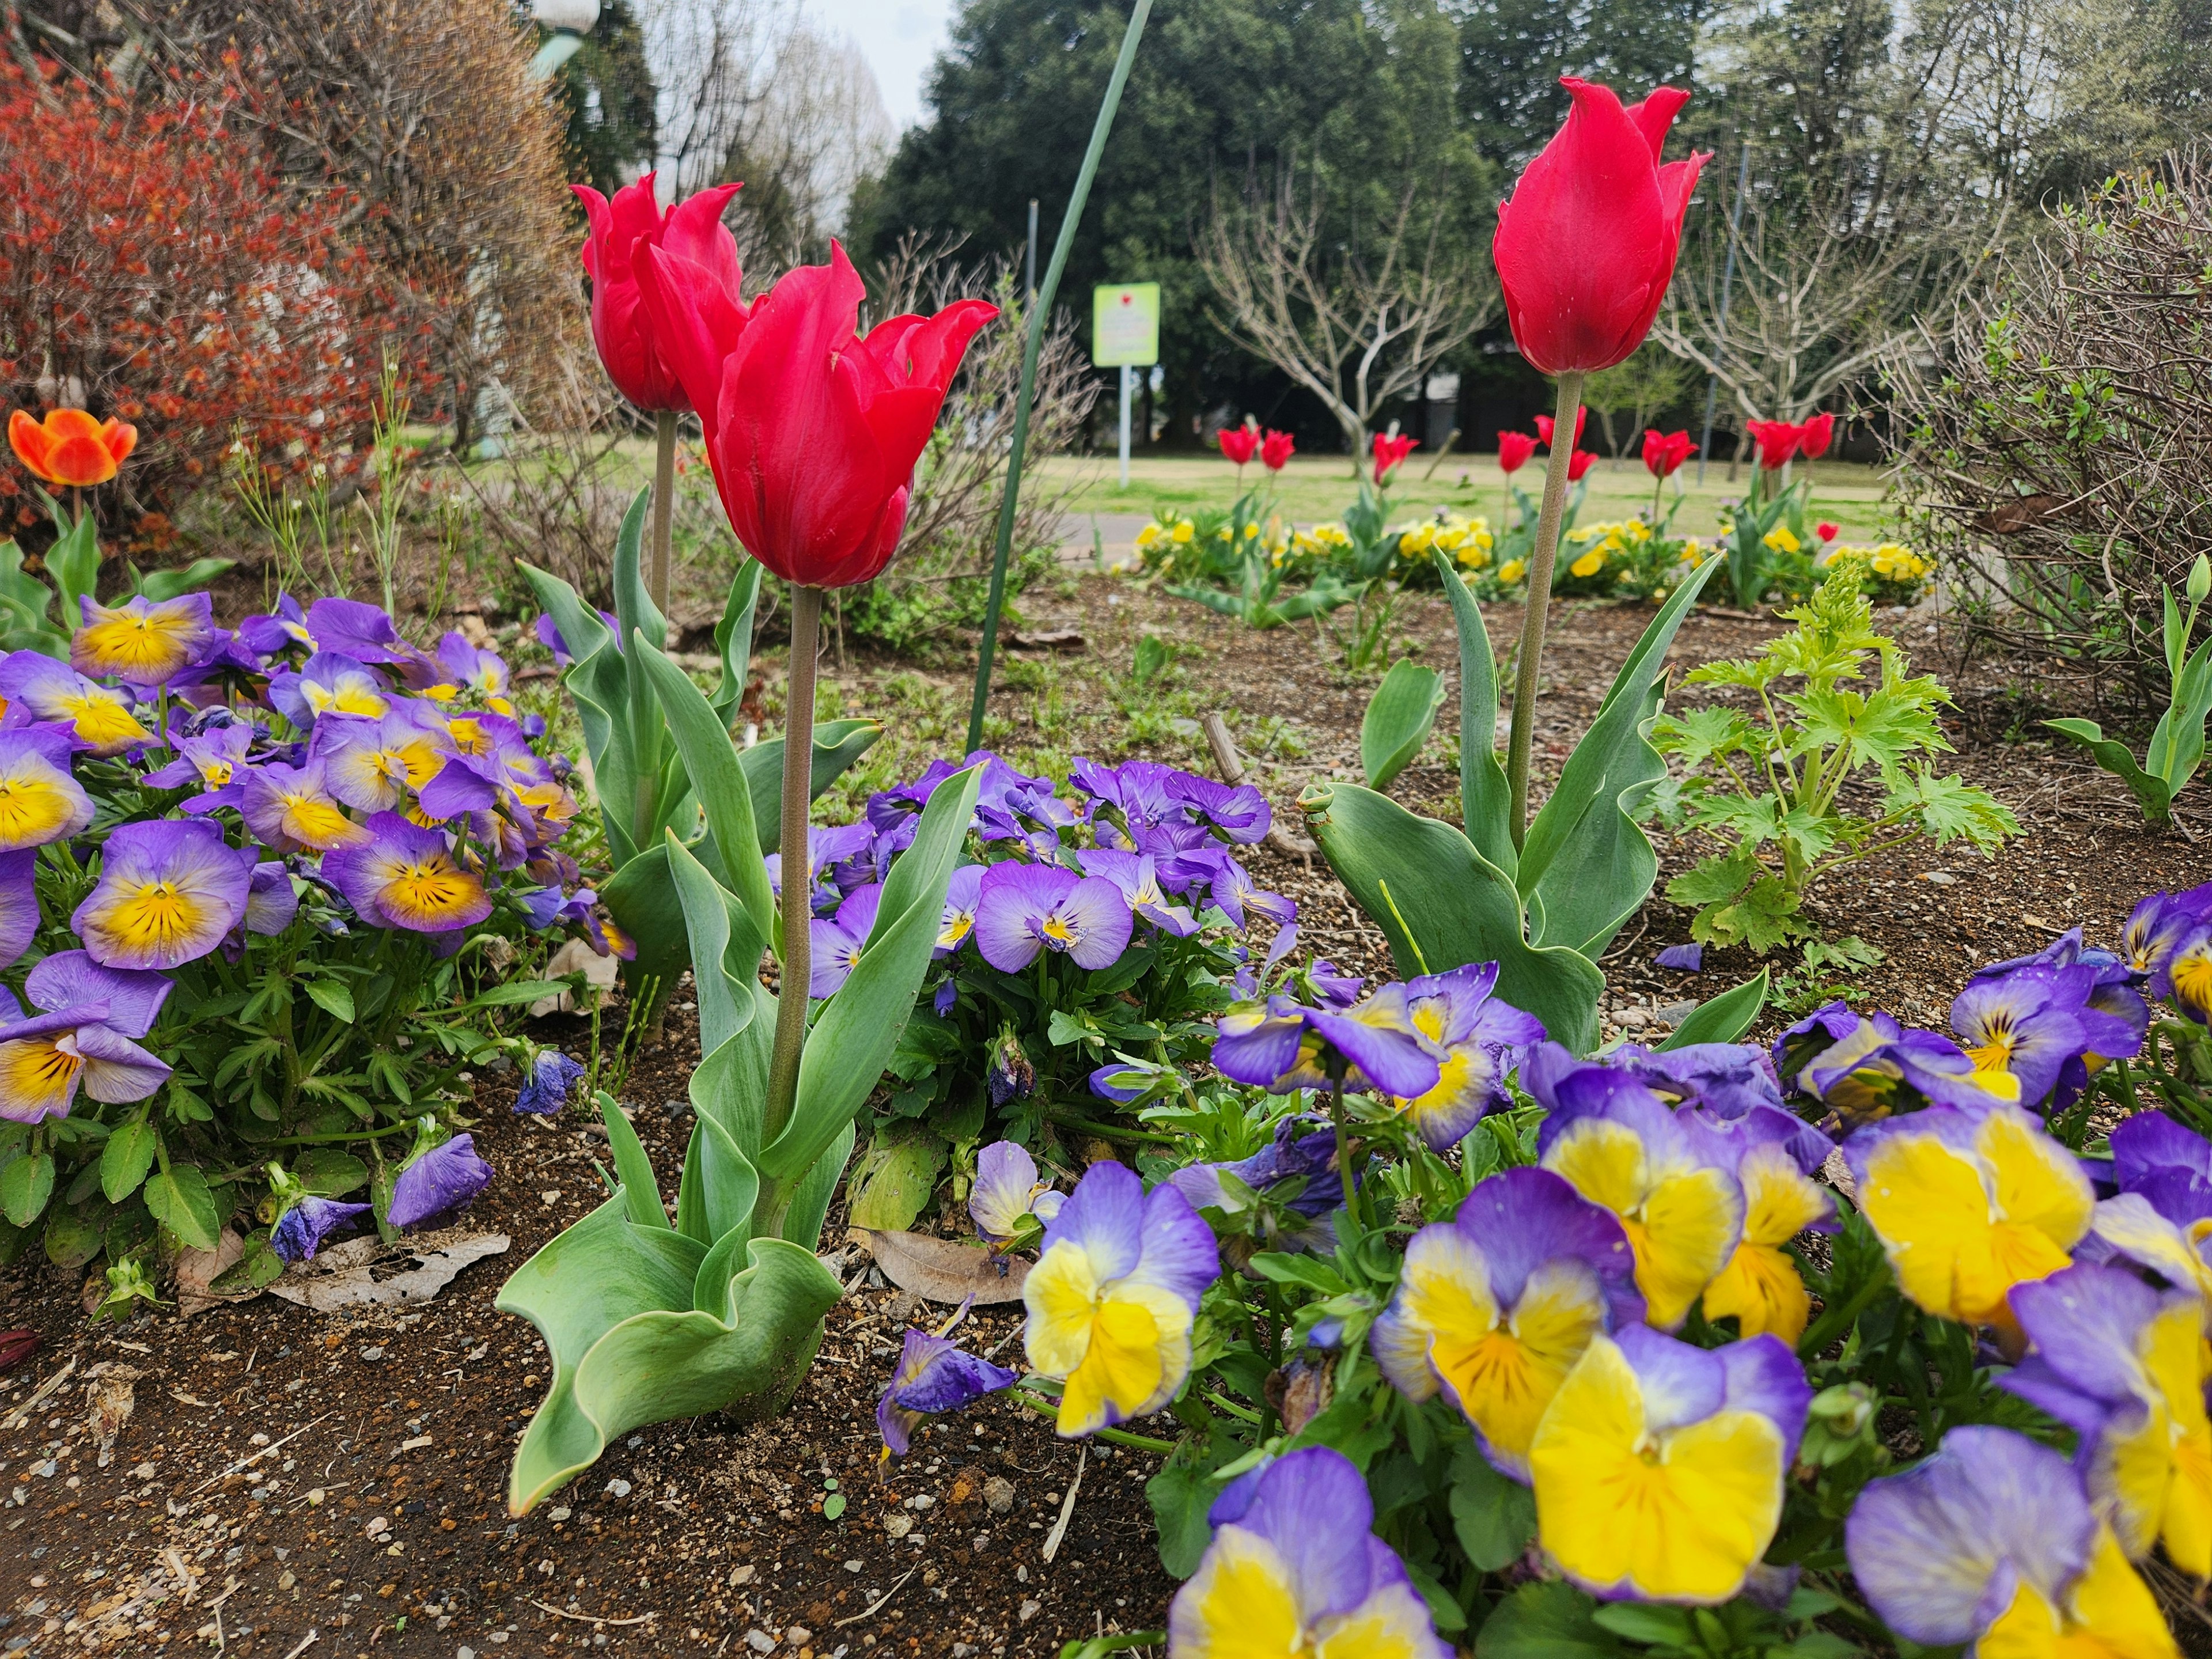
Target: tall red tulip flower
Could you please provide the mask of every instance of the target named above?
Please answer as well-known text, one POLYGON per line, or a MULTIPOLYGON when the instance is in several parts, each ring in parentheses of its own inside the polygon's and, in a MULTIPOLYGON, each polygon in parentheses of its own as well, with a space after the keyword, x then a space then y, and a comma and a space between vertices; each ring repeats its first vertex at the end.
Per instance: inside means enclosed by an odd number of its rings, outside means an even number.
POLYGON ((1694 448, 1686 429, 1671 434, 1662 434, 1655 429, 1647 429, 1644 436, 1642 453, 1643 462, 1656 478, 1663 479, 1674 474, 1687 459, 1694 448))
POLYGON ((1796 423, 1778 421, 1746 421, 1744 426, 1757 445, 1759 465, 1763 471, 1778 471, 1789 463, 1798 452, 1804 438, 1804 429, 1796 423))
MULTIPOLYGON (((1538 441, 1548 447, 1553 442, 1555 423, 1554 417, 1539 414, 1533 418, 1537 430, 1538 441)), ((1588 412, 1587 406, 1577 405, 1573 442, 1578 444, 1586 428, 1588 412)))
POLYGON ((1279 473, 1285 468, 1295 452, 1294 436, 1290 433, 1271 429, 1266 432, 1261 445, 1260 458, 1268 471, 1279 473))
POLYGON ((1568 478, 1571 483, 1580 483, 1598 458, 1596 452, 1577 449, 1571 453, 1568 464, 1568 478))
POLYGON ((1835 420, 1833 413, 1823 412, 1809 417, 1801 427, 1800 452, 1809 462, 1824 455, 1832 441, 1835 420))
POLYGON ((1240 470, 1253 459, 1261 442, 1261 435, 1257 428, 1249 424, 1222 428, 1216 435, 1221 453, 1240 470))
POLYGON ((1538 445, 1538 439, 1523 433, 1501 430, 1497 434, 1499 470, 1509 477, 1528 463, 1538 445))
POLYGON ((1375 434, 1372 438, 1373 481, 1379 486, 1388 474, 1401 464, 1417 446, 1417 441, 1410 436, 1375 434))
POLYGON ((677 416, 696 406, 673 364, 678 332, 684 349, 696 349, 695 336, 708 331, 728 348, 746 319, 738 249, 720 218, 738 184, 712 186, 674 205, 664 216, 658 204, 653 173, 606 198, 589 185, 571 186, 585 208, 591 230, 580 253, 592 283, 592 330, 601 362, 619 392, 634 405, 655 415, 656 447, 649 588, 657 606, 665 614, 669 603, 677 416), (684 273, 687 300, 683 307, 656 312, 643 295, 647 249, 657 250, 684 273))
MULTIPOLYGON (((865 287, 840 245, 833 244, 830 264, 793 268, 756 303, 731 349, 705 330, 690 340, 669 339, 674 366, 703 422, 708 456, 723 505, 740 543, 770 571, 802 588, 847 587, 870 580, 889 563, 903 526, 914 469, 933 430, 946 392, 973 335, 999 313, 988 301, 963 300, 928 319, 909 314, 887 319, 863 338, 855 332, 865 287)), ((665 248, 648 251, 660 309, 684 293, 684 274, 665 248)))
MULTIPOLYGON (((1670 164, 1660 161, 1666 135, 1689 94, 1664 87, 1626 108, 1610 88, 1567 76, 1572 106, 1562 129, 1524 171, 1498 215, 1492 250, 1511 330, 1524 359, 1558 381, 1558 418, 1577 406, 1584 377, 1621 363, 1644 342, 1672 278, 1688 204, 1707 154, 1670 164)), ((1578 449, 1552 444, 1543 504, 1531 553, 1508 752, 1509 824, 1516 848, 1523 839, 1528 812, 1528 781, 1542 645, 1567 485, 1578 449)))
POLYGON ((696 285, 703 299, 710 295, 726 317, 744 318, 739 255, 733 236, 722 223, 722 213, 741 185, 731 183, 703 190, 662 213, 657 203, 653 174, 649 173, 608 199, 589 185, 571 186, 590 220, 590 233, 581 250, 582 263, 592 281, 592 331, 601 362, 621 395, 641 410, 688 412, 694 405, 660 346, 655 325, 641 293, 641 246, 657 247, 695 267, 708 280, 696 285))

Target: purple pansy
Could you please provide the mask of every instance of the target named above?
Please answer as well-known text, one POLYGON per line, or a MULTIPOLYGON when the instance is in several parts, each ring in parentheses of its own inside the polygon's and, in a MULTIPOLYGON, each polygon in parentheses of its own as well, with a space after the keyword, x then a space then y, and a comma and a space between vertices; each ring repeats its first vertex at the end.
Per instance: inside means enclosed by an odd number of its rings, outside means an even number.
POLYGON ((179 802, 180 811, 200 816, 221 807, 237 807, 245 794, 241 775, 246 769, 248 753, 258 731, 243 720, 207 726, 197 734, 172 725, 170 741, 178 757, 145 776, 146 784, 158 787, 173 788, 200 785, 201 792, 179 802))
POLYGON ((136 594, 113 607, 101 605, 88 594, 79 598, 82 625, 73 632, 70 662, 80 673, 96 678, 114 678, 144 690, 161 685, 187 668, 210 642, 213 632, 210 596, 200 592, 162 601, 136 594))
POLYGON ((1654 957, 1655 966, 1696 974, 1702 970, 1703 945, 1697 943, 1686 943, 1666 947, 1658 951, 1654 957))
POLYGON ((908 1450, 911 1433, 922 1417, 953 1412, 990 1393, 1012 1387, 1018 1374, 966 1352, 949 1339, 908 1327, 891 1381, 878 1401, 877 1420, 884 1447, 893 1455, 902 1455, 908 1450))
POLYGON ((170 969, 210 953, 244 918, 256 850, 231 848, 216 825, 204 821, 156 820, 123 824, 111 833, 103 848, 100 881, 71 916, 71 925, 94 959, 108 968, 170 969))
POLYGON ((397 1176, 386 1219, 395 1228, 410 1229, 441 1218, 470 1202, 490 1181, 495 1171, 474 1150, 472 1133, 464 1133, 416 1155, 397 1176))
POLYGON ((1346 1007, 1307 1006, 1283 994, 1233 1007, 1219 1017, 1212 1058, 1216 1069, 1233 1079, 1280 1093, 1304 1088, 1328 1088, 1331 1066, 1341 1066, 1347 1088, 1369 1089, 1402 1099, 1419 1098, 1438 1087, 1442 1065, 1412 1021, 1406 984, 1393 982, 1366 1000, 1346 1007))
POLYGON ((376 720, 388 712, 393 702, 381 677, 350 656, 327 650, 318 652, 299 670, 280 669, 270 676, 267 701, 301 732, 311 730, 321 715, 337 714, 376 720))
POLYGON ((860 887, 842 900, 832 919, 813 918, 810 922, 811 958, 808 995, 817 1000, 832 996, 843 986, 858 963, 878 915, 884 888, 880 884, 860 887))
POLYGON ((0 987, 0 1118, 32 1124, 68 1114, 80 1085, 93 1100, 112 1104, 144 1099, 165 1083, 172 1068, 134 1042, 149 1030, 171 988, 169 980, 158 974, 102 968, 82 950, 57 953, 42 960, 26 979, 25 994, 37 1012, 27 1015, 11 993, 0 987))
POLYGON ((0 854, 0 968, 9 966, 21 957, 34 939, 41 920, 35 881, 38 854, 35 848, 25 848, 0 854))
POLYGON ((1000 1140, 983 1147, 978 1154, 976 1176, 969 1192, 969 1210, 980 1237, 994 1246, 1003 1246, 1014 1239, 1024 1218, 1034 1216, 1039 1223, 1048 1222, 1057 1214, 1066 1196, 1039 1180, 1036 1164, 1026 1150, 1012 1141, 1000 1140))
POLYGON ((1506 1079, 1524 1052, 1547 1035, 1540 1020, 1493 996, 1499 965, 1492 963, 1466 966, 1407 982, 1407 1010, 1413 1026, 1439 1066, 1438 1081, 1423 1095, 1400 1098, 1397 1106, 1431 1148, 1442 1152, 1458 1143, 1493 1106, 1505 1098, 1506 1079))
POLYGON ((975 915, 975 934, 979 952, 993 966, 1009 973, 1026 967, 1046 950, 1066 953, 1077 965, 1091 970, 1109 966, 1119 959, 1132 934, 1132 913, 1118 886, 1103 878, 1082 878, 1060 867, 1009 861, 991 866, 982 880, 975 915))
POLYGON ((1173 903, 1162 889, 1156 872, 1154 859, 1149 854, 1138 854, 1111 849, 1091 849, 1078 855, 1085 874, 1105 878, 1118 887, 1133 914, 1164 933, 1185 938, 1199 931, 1200 924, 1188 907, 1173 903))
POLYGON ((518 1113, 548 1115, 558 1113, 564 1107, 577 1085, 586 1076, 588 1068, 556 1048, 540 1049, 530 1063, 514 1109, 518 1113))
POLYGON ((372 1212, 371 1205, 345 1202, 310 1195, 281 1214, 270 1232, 270 1246, 287 1264, 313 1258, 331 1233, 350 1229, 372 1212))

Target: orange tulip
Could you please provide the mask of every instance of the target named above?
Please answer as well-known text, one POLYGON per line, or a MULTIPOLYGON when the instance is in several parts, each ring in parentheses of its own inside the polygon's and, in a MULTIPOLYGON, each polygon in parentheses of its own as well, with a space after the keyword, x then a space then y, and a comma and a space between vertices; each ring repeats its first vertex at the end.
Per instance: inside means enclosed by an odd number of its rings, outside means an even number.
POLYGON ((103 483, 116 477, 121 462, 134 450, 137 434, 135 428, 112 418, 102 423, 81 409, 58 409, 51 411, 41 423, 20 409, 11 413, 8 438, 16 456, 33 474, 50 483, 79 488, 103 483))

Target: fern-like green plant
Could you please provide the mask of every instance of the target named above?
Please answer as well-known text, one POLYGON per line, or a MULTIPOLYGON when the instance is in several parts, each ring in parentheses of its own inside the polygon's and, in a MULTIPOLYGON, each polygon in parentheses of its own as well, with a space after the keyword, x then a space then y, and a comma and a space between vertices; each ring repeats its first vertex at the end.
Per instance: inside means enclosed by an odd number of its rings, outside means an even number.
POLYGON ((1680 775, 1652 793, 1662 822, 1710 831, 1731 843, 1668 884, 1668 898, 1696 908, 1692 937, 1719 946, 1746 943, 1759 953, 1814 933, 1801 914, 1805 894, 1818 879, 1846 864, 1928 836, 1942 846, 1959 840, 1985 852, 2020 831, 2014 814, 1986 791, 1938 773, 1925 757, 1951 750, 1935 714, 1951 696, 1933 676, 1911 677, 1901 647, 1873 629, 1871 605, 1848 570, 1830 577, 1805 605, 1783 613, 1796 625, 1752 658, 1711 662, 1690 672, 1686 683, 1735 688, 1750 695, 1751 708, 1728 702, 1657 719, 1650 731, 1653 746, 1680 763, 1680 775), (1840 803, 1844 785, 1868 771, 1877 775, 1885 792, 1878 814, 1863 817, 1840 803))

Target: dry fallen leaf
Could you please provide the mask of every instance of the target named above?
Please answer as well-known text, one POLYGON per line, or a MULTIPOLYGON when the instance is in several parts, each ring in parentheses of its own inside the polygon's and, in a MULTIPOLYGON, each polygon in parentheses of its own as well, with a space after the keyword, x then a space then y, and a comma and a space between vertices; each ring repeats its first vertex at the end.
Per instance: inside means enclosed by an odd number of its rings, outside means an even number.
POLYGON ((581 1000, 568 988, 531 1004, 528 1012, 532 1018, 587 1007, 614 988, 620 963, 612 955, 599 956, 580 938, 566 941, 551 957, 537 977, 552 981, 580 971, 588 988, 581 1000))
POLYGON ((506 1252, 510 1243, 507 1235, 448 1231, 406 1240, 389 1248, 375 1237, 356 1238, 322 1249, 314 1259, 297 1263, 268 1288, 271 1294, 322 1313, 349 1306, 428 1300, 471 1263, 506 1252))
POLYGON ((927 1235, 854 1228, 851 1234, 864 1243, 887 1278, 902 1288, 932 1301, 954 1305, 971 1297, 978 1305, 1019 1301, 1025 1276, 1031 1264, 1024 1257, 994 1256, 981 1247, 927 1235))
POLYGON ((179 1252, 173 1267, 179 1318, 188 1318, 206 1309, 230 1302, 246 1300, 259 1293, 258 1290, 227 1296, 213 1295, 209 1290, 214 1279, 240 1260, 245 1248, 242 1237, 227 1226, 222 1232, 214 1251, 187 1248, 179 1252))
POLYGON ((131 1366, 107 1364, 94 1367, 88 1374, 86 1393, 90 1407, 88 1425, 98 1443, 97 1467, 106 1468, 112 1463, 114 1441, 135 1410, 135 1382, 143 1373, 131 1366))

